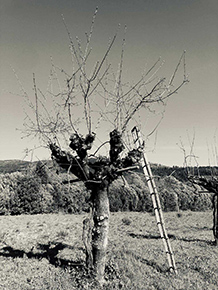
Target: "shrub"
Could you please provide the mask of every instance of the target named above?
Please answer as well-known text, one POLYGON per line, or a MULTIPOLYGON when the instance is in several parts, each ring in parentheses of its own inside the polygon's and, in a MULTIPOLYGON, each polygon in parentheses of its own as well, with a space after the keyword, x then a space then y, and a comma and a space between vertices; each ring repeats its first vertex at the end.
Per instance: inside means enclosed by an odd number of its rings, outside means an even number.
MULTIPOLYGON (((28 174, 23 174, 19 172, 8 174, 0 174, 0 215, 11 214, 24 214, 45 213, 62 211, 66 213, 77 213, 89 211, 90 205, 90 194, 86 189, 82 182, 70 184, 63 184, 62 181, 70 177, 63 174, 57 175, 53 173, 52 175, 42 171, 39 163, 37 163, 39 168, 28 174)), ((132 211, 153 212, 153 205, 148 187, 144 180, 144 176, 141 173, 129 172, 125 174, 126 182, 120 178, 113 182, 109 189, 110 210, 113 212, 118 211, 132 211)), ((211 198, 211 194, 207 193, 196 193, 194 189, 186 183, 182 182, 171 176, 154 179, 160 196, 161 205, 164 211, 190 210, 199 211, 210 209, 212 208, 211 198)))
POLYGON ((135 191, 138 197, 138 201, 136 210, 140 212, 152 212, 153 210, 153 205, 150 193, 148 188, 145 184, 144 186, 145 187, 141 189, 136 185, 134 184, 130 186, 135 190, 135 191))
POLYGON ((197 211, 204 211, 212 208, 212 195, 209 193, 202 193, 200 192, 195 194, 193 203, 192 210, 197 211))
POLYGON ((36 175, 39 179, 40 177, 41 184, 47 184, 49 180, 48 176, 47 167, 46 169, 46 164, 41 161, 38 161, 36 164, 36 166, 33 172, 33 175, 36 175))
POLYGON ((10 201, 10 208, 11 214, 18 214, 27 213, 32 214, 41 213, 42 211, 42 205, 41 203, 42 199, 42 195, 40 192, 40 179, 35 176, 27 175, 22 176, 18 177, 17 184, 17 188, 10 201))
POLYGON ((5 193, 5 192, 0 191, 0 215, 5 215, 9 213, 8 206, 8 199, 6 194, 5 193))
POLYGON ((49 213, 53 212, 53 206, 54 202, 53 197, 51 193, 51 192, 53 188, 50 184, 46 185, 41 185, 40 190, 40 194, 42 198, 41 201, 42 212, 45 213, 49 213))
POLYGON ((177 194, 173 191, 168 189, 162 189, 160 192, 160 199, 163 211, 178 211, 178 198, 177 194))
POLYGON ((53 200, 53 210, 58 211, 62 211, 68 213, 79 213, 83 211, 87 212, 88 211, 90 206, 89 202, 90 196, 88 192, 82 182, 75 184, 61 184, 60 182, 56 182, 52 184, 53 190, 52 188, 51 193, 53 200))
POLYGON ((130 186, 134 191, 136 196, 138 197, 137 204, 135 208, 136 211, 140 211, 145 212, 143 211, 150 212, 153 210, 153 206, 149 190, 147 185, 144 180, 144 176, 135 172, 130 172, 126 174, 125 177, 130 186))
POLYGON ((18 172, 15 172, 15 173, 8 174, 10 173, 4 174, 0 174, 0 214, 10 214, 11 212, 11 207, 10 209, 11 201, 13 198, 17 189, 17 179, 23 176, 22 173, 18 172))
POLYGON ((113 182, 109 189, 109 193, 108 193, 110 204, 110 211, 114 212, 119 211, 121 211, 136 210, 138 201, 138 196, 134 188, 126 184, 120 179, 118 179, 113 182))
POLYGON ((168 211, 181 210, 185 210, 190 209, 193 203, 193 189, 192 189, 185 184, 177 180, 175 177, 171 176, 166 176, 168 177, 161 178, 158 182, 158 191, 160 192, 161 200, 162 205, 163 203, 164 210, 168 211))

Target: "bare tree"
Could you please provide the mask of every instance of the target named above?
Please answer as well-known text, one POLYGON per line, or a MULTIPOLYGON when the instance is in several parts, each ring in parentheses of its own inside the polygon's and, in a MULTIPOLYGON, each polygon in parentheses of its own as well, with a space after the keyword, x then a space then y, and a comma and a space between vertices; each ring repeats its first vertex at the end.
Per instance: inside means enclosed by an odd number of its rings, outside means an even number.
POLYGON ((198 176, 194 176, 190 175, 189 178, 190 181, 194 184, 196 184, 203 188, 207 190, 208 192, 213 193, 212 201, 213 207, 213 233, 215 241, 215 245, 218 245, 218 178, 212 177, 212 176, 208 178, 209 177, 198 176))
MULTIPOLYGON (((212 200, 213 212, 213 233, 215 241, 215 245, 218 245, 218 181, 217 172, 215 168, 211 166, 210 167, 210 162, 208 158, 208 161, 210 169, 209 175, 206 176, 202 175, 202 173, 199 166, 198 159, 194 151, 195 141, 195 133, 194 133, 192 138, 192 140, 188 134, 188 136, 189 146, 190 150, 188 154, 187 152, 184 145, 182 141, 179 143, 181 143, 180 148, 183 152, 184 158, 184 167, 186 170, 186 172, 188 179, 195 188, 198 193, 200 188, 207 191, 208 192, 213 194, 212 200), (194 186, 196 185, 200 186, 198 187, 194 186)), ((215 142, 214 151, 214 158, 217 162, 217 157, 216 144, 215 142)))
POLYGON ((164 107, 168 98, 177 93, 180 88, 188 82, 186 74, 185 52, 184 51, 168 81, 165 77, 157 77, 163 63, 160 58, 137 80, 131 84, 123 80, 126 27, 123 37, 119 63, 117 72, 115 73, 109 60, 109 56, 117 37, 117 32, 110 40, 108 46, 101 58, 93 66, 91 58, 92 53, 91 42, 97 10, 96 8, 92 21, 89 33, 86 33, 85 41, 72 37, 64 18, 63 20, 69 40, 69 46, 72 58, 72 67, 70 73, 55 65, 52 59, 52 65, 47 93, 43 93, 37 86, 35 75, 33 76, 34 94, 33 102, 24 91, 25 99, 29 108, 33 111, 35 118, 31 117, 31 113, 26 113, 24 132, 26 136, 32 136, 41 140, 49 149, 52 157, 60 166, 76 176, 79 180, 83 181, 86 187, 91 193, 93 224, 90 230, 91 221, 85 219, 83 240, 86 247, 88 267, 93 267, 96 279, 103 284, 108 239, 109 219, 110 212, 109 210, 108 189, 111 183, 121 175, 124 171, 134 169, 141 157, 142 147, 132 150, 128 145, 128 134, 130 126, 136 122, 138 114, 142 111, 152 111, 153 104, 160 104, 164 107), (97 132, 99 128, 109 132, 109 140, 100 141, 97 132), (104 146, 109 146, 109 155, 104 157, 96 155, 104 146), (71 152, 61 149, 70 136, 71 152), (95 142, 99 144, 92 154, 87 153, 94 148, 95 142), (178 73, 182 72, 182 76, 178 73))

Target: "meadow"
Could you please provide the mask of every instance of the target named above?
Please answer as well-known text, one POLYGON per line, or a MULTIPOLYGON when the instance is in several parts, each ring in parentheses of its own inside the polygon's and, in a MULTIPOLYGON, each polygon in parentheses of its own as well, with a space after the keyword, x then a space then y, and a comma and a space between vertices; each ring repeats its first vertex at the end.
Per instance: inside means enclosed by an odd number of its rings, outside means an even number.
MULTIPOLYGON (((178 289, 182 290, 195 289, 218 289, 218 272, 217 268, 218 248, 213 244, 212 223, 212 211, 198 212, 184 211, 182 212, 170 212, 164 213, 165 223, 174 253, 178 271, 178 275, 169 272, 166 255, 157 228, 155 217, 152 213, 132 212, 123 212, 111 213, 108 252, 105 278, 107 282, 103 289, 164 289, 178 289)), ((98 289, 85 268, 85 254, 82 239, 82 221, 89 214, 58 214, 21 215, 17 216, 0 216, 0 290, 32 290, 57 289, 61 290, 92 289, 98 289)))

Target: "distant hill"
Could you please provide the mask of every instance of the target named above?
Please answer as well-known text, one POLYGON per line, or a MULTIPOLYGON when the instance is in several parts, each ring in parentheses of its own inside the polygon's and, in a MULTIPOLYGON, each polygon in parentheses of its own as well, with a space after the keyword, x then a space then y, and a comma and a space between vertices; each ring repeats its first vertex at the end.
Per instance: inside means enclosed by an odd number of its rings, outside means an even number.
MULTIPOLYGON (((152 172, 154 176, 164 177, 165 176, 172 176, 181 181, 187 181, 187 168, 176 166, 172 166, 172 167, 159 164, 151 164, 152 172)), ((18 160, 0 160, 0 174, 10 173, 18 171, 21 172, 27 172, 36 165, 37 161, 32 162, 28 161, 18 160)), ((218 167, 203 166, 198 168, 199 171, 202 176, 209 176, 213 175, 218 176, 218 167)), ((51 169, 53 166, 52 160, 44 160, 41 162, 45 162, 47 166, 51 169)), ((192 172, 193 175, 198 173, 197 172, 197 168, 189 168, 189 172, 192 172)), ((139 169, 135 171, 141 174, 142 172, 143 171, 139 169)), ((62 168, 59 172, 63 172, 62 168)))
POLYGON ((184 182, 188 181, 188 172, 190 176, 191 175, 196 175, 200 174, 202 176, 209 177, 214 176, 218 177, 218 167, 216 166, 213 167, 207 166, 191 167, 186 168, 177 166, 171 166, 173 167, 168 166, 153 164, 151 164, 151 166, 153 174, 154 175, 162 177, 168 176, 172 176, 179 180, 180 181, 184 182))
MULTIPOLYGON (((22 172, 27 171, 31 168, 35 166, 38 161, 32 161, 34 162, 29 161, 19 160, 13 159, 15 160, 0 160, 0 173, 10 173, 18 171, 18 172, 22 172)), ((174 171, 174 168, 173 167, 169 167, 158 164, 152 164, 152 170, 154 175, 158 175, 162 176, 169 175, 174 171)), ((50 160, 42 160, 42 162, 44 162, 48 165, 52 166, 52 161, 50 160)), ((138 171, 142 171, 140 170, 135 170, 138 171)))
POLYGON ((31 162, 27 161, 19 160, 0 160, 0 173, 11 173, 17 171, 21 172, 26 170, 31 166, 31 162))
MULTIPOLYGON (((0 174, 3 173, 3 174, 8 173, 17 172, 27 172, 32 168, 35 166, 38 161, 31 162, 31 161, 18 160, 14 159, 16 160, 0 160, 0 174)), ((49 166, 53 165, 51 160, 46 160, 42 162, 44 162, 49 166)))

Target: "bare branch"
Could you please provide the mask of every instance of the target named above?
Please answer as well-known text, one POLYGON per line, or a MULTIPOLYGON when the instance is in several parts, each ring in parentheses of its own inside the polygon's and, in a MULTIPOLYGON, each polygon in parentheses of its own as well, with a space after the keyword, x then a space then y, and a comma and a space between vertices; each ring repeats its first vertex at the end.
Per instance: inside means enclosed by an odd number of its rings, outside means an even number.
MULTIPOLYGON (((184 58, 185 61, 184 55, 185 57, 185 51, 184 51, 175 69, 173 73, 169 82, 169 86, 171 86, 172 85, 177 72, 181 63, 184 58)), ((185 76, 184 74, 184 78, 185 80, 185 76)), ((184 65, 185 67, 185 62, 184 65)))
POLYGON ((117 36, 117 34, 115 34, 107 50, 100 63, 96 72, 93 76, 90 81, 93 81, 98 75, 108 55, 114 43, 117 36))
POLYGON ((35 74, 33 74, 33 80, 35 95, 35 105, 36 111, 35 109, 36 118, 37 126, 40 133, 42 133, 40 126, 39 118, 38 107, 38 98, 36 85, 35 74))

